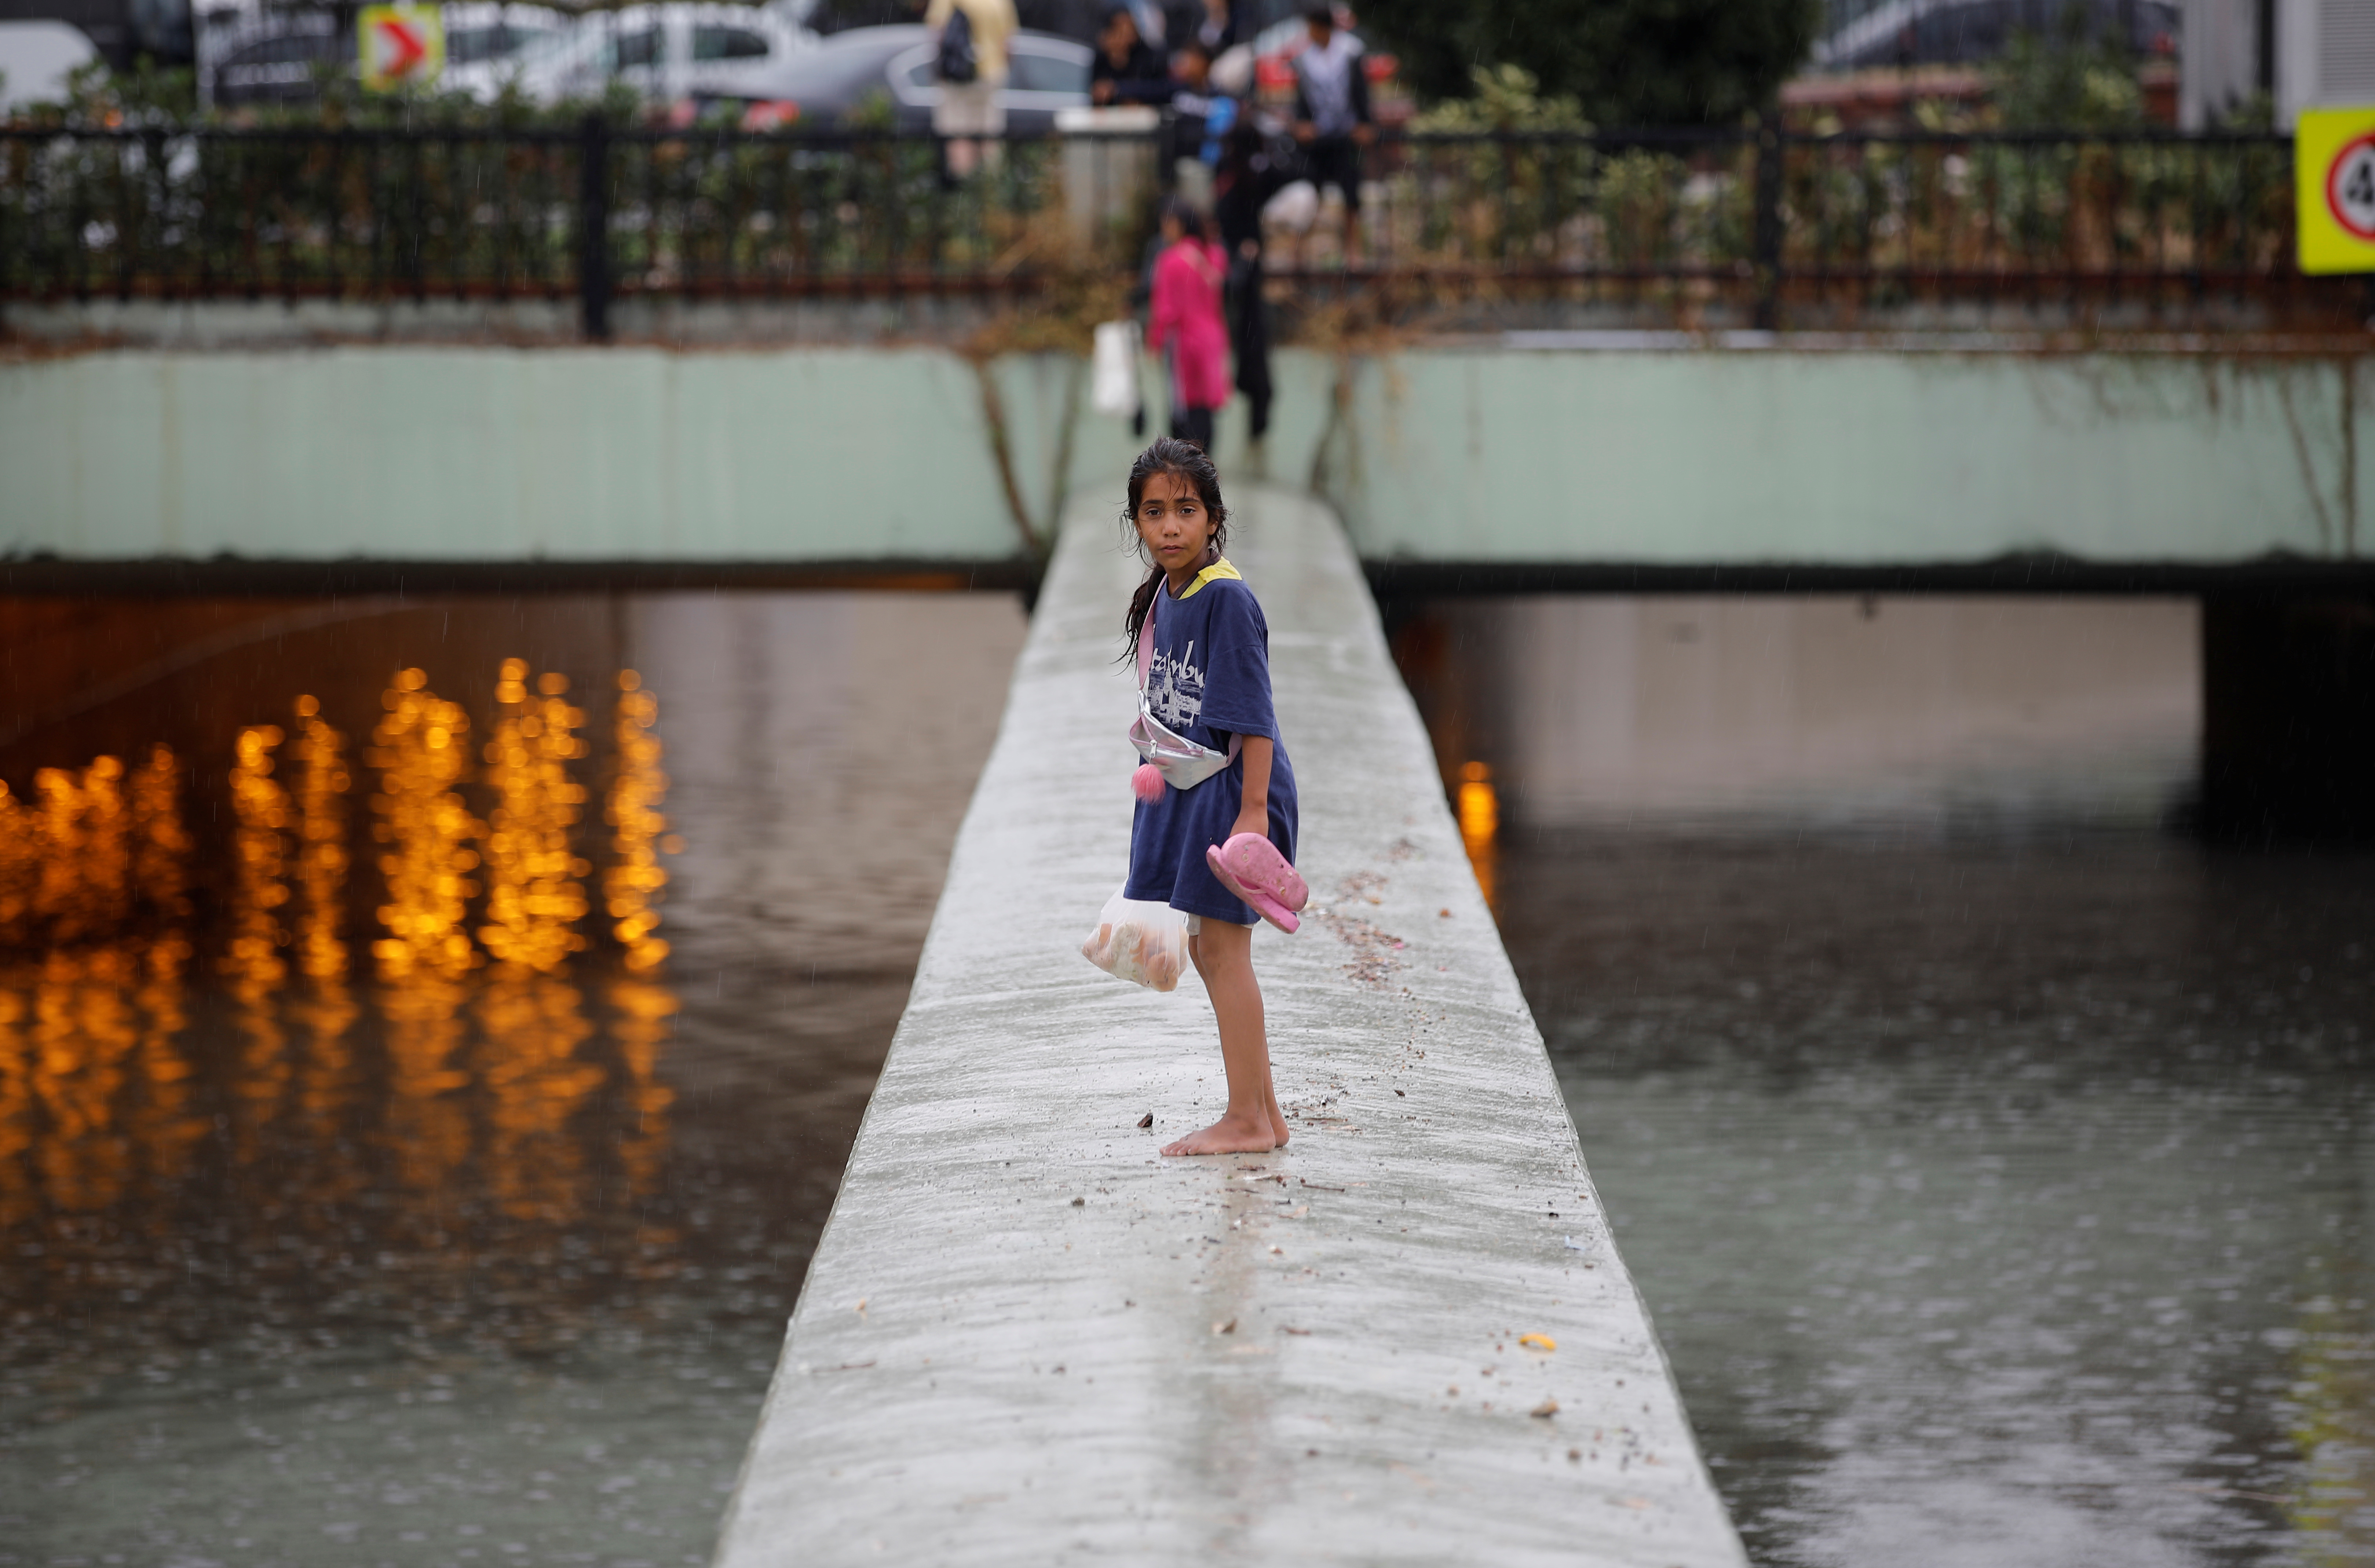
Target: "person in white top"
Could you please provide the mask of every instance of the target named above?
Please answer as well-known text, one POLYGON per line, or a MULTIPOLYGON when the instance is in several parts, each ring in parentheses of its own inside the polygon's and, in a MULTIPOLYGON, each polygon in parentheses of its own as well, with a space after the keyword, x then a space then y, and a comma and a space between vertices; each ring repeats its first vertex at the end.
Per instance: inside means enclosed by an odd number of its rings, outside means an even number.
POLYGON ((1307 45, 1292 58, 1297 93, 1294 132, 1305 150, 1307 178, 1320 190, 1332 183, 1340 189, 1343 201, 1342 259, 1348 267, 1357 260, 1362 178, 1362 150, 1375 139, 1362 44, 1339 26, 1332 6, 1321 3, 1306 12, 1307 45))
POLYGON ((953 15, 963 12, 969 30, 974 67, 972 80, 940 79, 933 118, 934 133, 948 139, 948 171, 959 179, 970 174, 982 159, 995 165, 1001 158, 1005 114, 1000 96, 1010 75, 1009 45, 1020 24, 1013 0, 931 0, 924 22, 940 39, 953 15))

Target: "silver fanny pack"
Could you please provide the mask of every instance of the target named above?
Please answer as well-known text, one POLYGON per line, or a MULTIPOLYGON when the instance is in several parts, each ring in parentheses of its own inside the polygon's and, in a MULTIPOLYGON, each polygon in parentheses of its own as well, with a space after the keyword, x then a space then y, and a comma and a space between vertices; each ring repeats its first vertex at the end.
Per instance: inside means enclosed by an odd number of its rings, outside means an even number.
POLYGON ((1154 718, 1141 690, 1138 715, 1128 731, 1131 743, 1143 760, 1158 768, 1172 789, 1188 790, 1226 768, 1242 750, 1242 737, 1232 735, 1226 751, 1215 750, 1181 737, 1154 718))
POLYGON ((1128 731, 1130 742, 1143 761, 1158 768, 1170 788, 1185 791, 1201 783, 1232 763, 1242 750, 1242 737, 1233 734, 1225 752, 1210 749, 1178 736, 1155 718, 1149 704, 1147 688, 1151 667, 1154 628, 1154 607, 1151 604, 1141 623, 1137 650, 1139 712, 1128 731))

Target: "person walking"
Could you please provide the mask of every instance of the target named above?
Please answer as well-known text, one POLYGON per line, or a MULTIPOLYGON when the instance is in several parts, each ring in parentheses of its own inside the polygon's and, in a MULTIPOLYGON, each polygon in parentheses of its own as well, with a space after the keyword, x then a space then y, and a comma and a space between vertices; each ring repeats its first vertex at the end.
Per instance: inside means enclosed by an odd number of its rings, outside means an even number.
POLYGON ((1341 192, 1343 206, 1342 259, 1347 267, 1357 259, 1363 149, 1376 138, 1361 43, 1352 34, 1337 27, 1332 7, 1319 4, 1306 13, 1307 45, 1292 59, 1296 87, 1294 135, 1305 149, 1310 181, 1322 192, 1332 183, 1341 192))
POLYGON ((1164 246, 1155 262, 1150 301, 1149 348, 1167 354, 1170 374, 1173 435, 1210 454, 1214 442, 1213 415, 1229 397, 1228 336, 1221 297, 1228 263, 1219 249, 1205 239, 1203 217, 1183 200, 1175 198, 1164 206, 1161 224, 1164 246))
POLYGON ((1270 200, 1293 179, 1271 151, 1258 125, 1240 115, 1223 136, 1222 159, 1214 183, 1214 215, 1228 270, 1225 294, 1236 389, 1247 397, 1248 440, 1258 445, 1266 434, 1273 393, 1265 292, 1263 211, 1270 200))
POLYGON ((938 41, 939 99, 933 110, 933 133, 945 140, 948 175, 964 179, 984 160, 995 168, 1001 160, 1006 112, 1000 96, 1010 77, 1010 42, 1020 25, 1013 0, 932 0, 924 18, 938 41))
POLYGON ((1229 522, 1216 468, 1206 451, 1179 440, 1158 439, 1137 457, 1129 473, 1125 530, 1150 566, 1125 616, 1126 657, 1137 656, 1141 677, 1141 716, 1166 732, 1160 737, 1195 778, 1183 788, 1168 770, 1135 808, 1125 899, 1164 903, 1187 916, 1188 952, 1214 1008, 1228 1091, 1226 1113, 1214 1124, 1163 1148, 1165 1156, 1264 1151, 1285 1146, 1290 1136, 1274 1091, 1260 989, 1252 967, 1252 929, 1258 916, 1292 932, 1308 892, 1292 867, 1299 825, 1295 781, 1275 715, 1269 672, 1266 620, 1256 596, 1225 556, 1229 522))

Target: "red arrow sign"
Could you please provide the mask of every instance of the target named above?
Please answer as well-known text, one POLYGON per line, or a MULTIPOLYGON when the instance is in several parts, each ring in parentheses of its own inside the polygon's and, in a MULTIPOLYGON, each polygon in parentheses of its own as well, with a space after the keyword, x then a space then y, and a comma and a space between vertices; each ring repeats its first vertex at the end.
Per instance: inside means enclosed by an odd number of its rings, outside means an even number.
POLYGON ((399 78, 406 76, 427 56, 426 45, 418 29, 417 24, 402 19, 381 19, 377 25, 382 35, 384 54, 381 74, 389 78, 399 78))

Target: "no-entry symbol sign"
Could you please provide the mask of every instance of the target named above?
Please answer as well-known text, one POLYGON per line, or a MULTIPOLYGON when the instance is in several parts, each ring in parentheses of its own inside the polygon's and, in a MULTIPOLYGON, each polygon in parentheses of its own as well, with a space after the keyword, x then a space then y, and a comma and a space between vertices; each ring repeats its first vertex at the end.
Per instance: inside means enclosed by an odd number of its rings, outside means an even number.
POLYGON ((445 55, 442 15, 435 6, 375 5, 363 7, 358 16, 358 42, 362 87, 371 91, 391 91, 431 85, 441 76, 445 55))
POLYGON ((2303 273, 2324 274, 2375 271, 2375 107, 2303 111, 2295 128, 2298 261, 2303 273))

